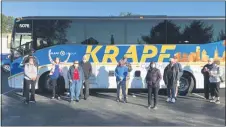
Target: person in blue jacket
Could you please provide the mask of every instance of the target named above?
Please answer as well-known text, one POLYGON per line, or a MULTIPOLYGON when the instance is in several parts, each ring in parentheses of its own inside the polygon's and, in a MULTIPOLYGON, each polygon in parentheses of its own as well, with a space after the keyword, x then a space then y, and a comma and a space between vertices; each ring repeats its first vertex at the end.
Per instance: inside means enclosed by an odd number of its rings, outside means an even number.
POLYGON ((120 97, 120 90, 122 87, 122 92, 124 99, 124 101, 122 102, 127 103, 126 94, 126 78, 128 74, 128 68, 121 60, 115 70, 116 81, 117 85, 117 97, 116 101, 119 102, 120 100, 119 95, 120 97))

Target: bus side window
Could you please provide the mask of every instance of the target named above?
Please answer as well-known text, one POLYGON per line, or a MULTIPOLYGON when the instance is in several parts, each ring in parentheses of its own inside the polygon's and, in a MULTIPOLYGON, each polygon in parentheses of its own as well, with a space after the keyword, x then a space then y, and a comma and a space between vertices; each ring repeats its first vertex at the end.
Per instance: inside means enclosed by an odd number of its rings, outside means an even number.
POLYGON ((115 75, 115 71, 111 71, 113 70, 109 71, 109 77, 114 77, 115 75))
POLYGON ((135 70, 134 77, 140 77, 141 75, 141 71, 137 70, 136 72, 135 70))

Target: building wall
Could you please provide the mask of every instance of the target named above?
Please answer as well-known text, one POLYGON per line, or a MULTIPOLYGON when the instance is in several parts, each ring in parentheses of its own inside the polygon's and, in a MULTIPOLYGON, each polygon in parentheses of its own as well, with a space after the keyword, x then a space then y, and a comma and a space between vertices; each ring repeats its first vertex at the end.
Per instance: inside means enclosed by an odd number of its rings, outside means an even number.
POLYGON ((10 53, 10 46, 11 38, 11 34, 2 34, 2 39, 0 40, 1 44, 1 53, 4 53, 2 54, 6 53, 10 53))

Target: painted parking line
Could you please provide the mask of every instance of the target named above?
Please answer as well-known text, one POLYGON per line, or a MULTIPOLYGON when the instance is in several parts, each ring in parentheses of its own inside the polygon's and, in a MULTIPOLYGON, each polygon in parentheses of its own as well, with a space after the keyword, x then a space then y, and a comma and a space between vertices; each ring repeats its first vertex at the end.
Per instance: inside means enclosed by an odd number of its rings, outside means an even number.
POLYGON ((205 97, 199 94, 193 93, 192 94, 201 98, 205 99, 205 97))

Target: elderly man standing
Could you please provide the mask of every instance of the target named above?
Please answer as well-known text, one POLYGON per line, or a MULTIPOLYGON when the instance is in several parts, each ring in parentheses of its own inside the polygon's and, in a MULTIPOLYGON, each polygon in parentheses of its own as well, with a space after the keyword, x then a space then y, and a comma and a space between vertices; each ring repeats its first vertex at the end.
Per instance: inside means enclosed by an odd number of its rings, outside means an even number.
POLYGON ((71 98, 70 102, 73 102, 75 98, 76 103, 77 102, 79 102, 79 97, 82 85, 82 84, 84 81, 84 74, 82 69, 79 65, 79 62, 77 61, 75 61, 73 65, 69 68, 68 75, 68 76, 70 83, 71 86, 70 87, 71 98))
POLYGON ((117 97, 116 101, 119 102, 120 100, 120 98, 119 93, 121 88, 122 90, 124 103, 127 103, 126 94, 126 79, 128 72, 128 67, 124 65, 126 64, 123 63, 123 61, 120 61, 118 66, 116 67, 115 72, 117 87, 117 97))
POLYGON ((177 84, 178 78, 178 71, 179 73, 177 66, 175 66, 175 61, 172 57, 170 60, 170 62, 166 67, 164 70, 163 79, 165 83, 167 86, 167 91, 168 97, 166 101, 169 102, 175 103, 176 99, 175 101, 175 88, 177 84))
MULTIPOLYGON (((128 89, 130 77, 130 72, 132 71, 132 67, 130 63, 127 61, 127 57, 125 56, 119 61, 123 63, 121 64, 125 64, 123 65, 127 66, 128 69, 128 73, 126 79, 126 85, 125 83, 126 87, 126 95, 128 95, 128 89)), ((122 100, 122 91, 120 88, 120 97, 122 100)), ((128 99, 128 96, 127 97, 128 99)))
POLYGON ((81 88, 81 93, 80 95, 82 99, 83 97, 85 101, 89 96, 89 83, 88 81, 91 76, 92 72, 92 67, 90 62, 88 61, 87 60, 87 56, 85 55, 84 54, 83 59, 80 63, 81 68, 82 67, 84 74, 85 79, 83 84, 81 88), (85 87, 85 91, 83 91, 83 86, 85 87))

